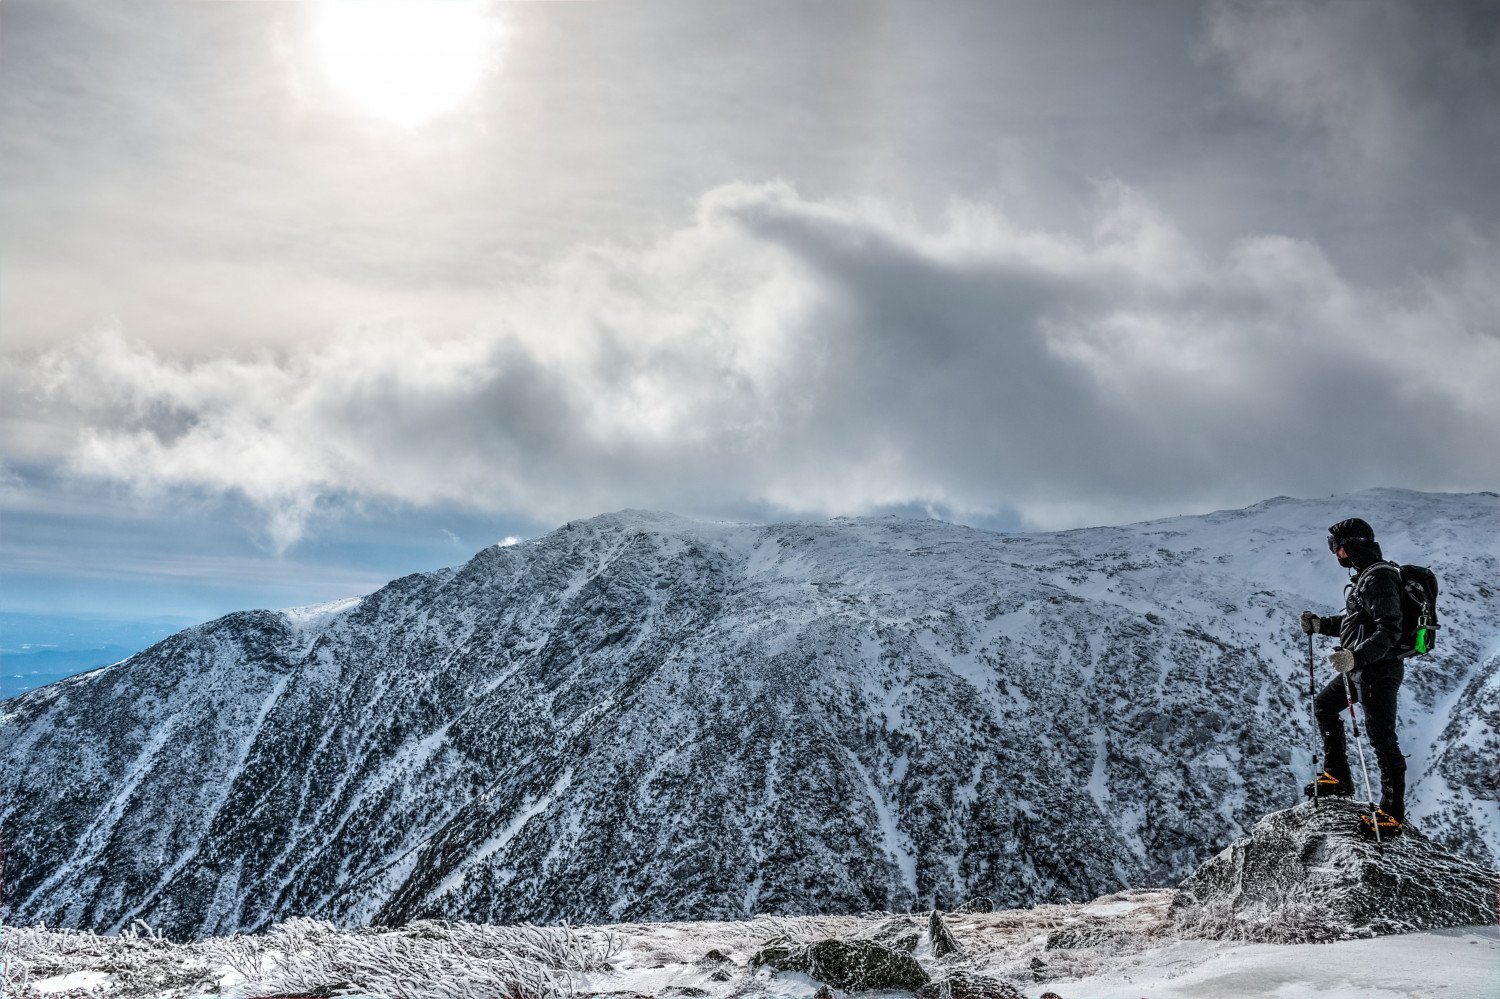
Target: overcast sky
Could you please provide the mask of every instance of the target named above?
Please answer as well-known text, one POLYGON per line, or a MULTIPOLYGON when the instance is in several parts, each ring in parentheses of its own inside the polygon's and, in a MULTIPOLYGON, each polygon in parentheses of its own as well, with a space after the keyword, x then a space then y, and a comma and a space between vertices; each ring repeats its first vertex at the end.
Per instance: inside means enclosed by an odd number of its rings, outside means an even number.
POLYGON ((197 614, 360 592, 395 574, 460 561, 485 544, 626 506, 737 520, 922 511, 986 526, 1030 529, 1109 523, 1385 485, 1451 491, 1500 488, 1500 3, 866 2, 425 4, 420 22, 390 31, 317 3, 0 0, 0 519, 0 610, 197 614))

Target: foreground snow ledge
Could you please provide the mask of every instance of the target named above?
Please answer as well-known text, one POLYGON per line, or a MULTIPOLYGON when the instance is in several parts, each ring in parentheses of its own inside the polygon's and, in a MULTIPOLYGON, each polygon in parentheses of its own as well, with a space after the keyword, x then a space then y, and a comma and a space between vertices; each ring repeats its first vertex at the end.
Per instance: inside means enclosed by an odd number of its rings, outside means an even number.
MULTIPOLYGON (((398 929, 343 930, 313 920, 291 920, 261 934, 176 943, 147 933, 107 937, 77 931, 9 927, 3 942, 4 976, 0 991, 8 999, 127 999, 304 994, 340 982, 334 994, 440 999, 464 995, 537 999, 611 992, 660 997, 774 997, 810 999, 818 985, 803 974, 779 974, 749 962, 751 954, 771 938, 806 940, 857 936, 894 919, 889 913, 851 916, 766 917, 734 922, 620 924, 611 926, 538 928, 420 921, 398 929)), ((914 954, 934 979, 962 971, 1002 979, 1032 999, 1051 989, 1065 999, 1208 999, 1252 996, 1387 999, 1406 997, 1466 999, 1493 995, 1500 963, 1500 930, 1493 926, 1435 930, 1330 943, 1272 944, 1202 937, 1217 922, 1183 925, 1171 919, 1174 890, 1124 892, 1087 903, 943 916, 961 951, 940 959, 924 944, 914 954)), ((860 993, 860 999, 907 999, 912 993, 860 993)), ((926 916, 893 917, 923 926, 926 916)))
POLYGON ((1479 927, 1468 929, 1449 929, 1334 943, 1289 945, 1259 944, 1228 945, 1209 941, 1185 941, 1146 951, 1111 972, 1072 981, 1059 981, 1048 986, 1066 999, 1140 999, 1210 999, 1255 996, 1293 997, 1316 996, 1322 999, 1433 999, 1437 997, 1468 999, 1492 995, 1500 984, 1500 927, 1479 927))

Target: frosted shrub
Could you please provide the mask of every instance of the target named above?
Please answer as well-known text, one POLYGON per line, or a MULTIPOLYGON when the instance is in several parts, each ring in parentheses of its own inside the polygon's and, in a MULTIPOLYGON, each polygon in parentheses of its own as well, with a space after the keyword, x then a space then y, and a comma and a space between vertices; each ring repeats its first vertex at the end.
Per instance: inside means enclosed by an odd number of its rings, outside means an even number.
POLYGON ((888 918, 894 914, 878 912, 852 916, 799 916, 791 917, 761 916, 754 921, 762 941, 780 940, 795 944, 805 944, 828 938, 856 936, 870 927, 872 919, 888 918))
POLYGON ((231 938, 197 945, 246 977, 245 988, 264 993, 353 992, 403 996, 409 999, 472 999, 504 996, 510 999, 541 999, 573 993, 571 973, 603 970, 618 949, 618 940, 608 933, 597 939, 586 939, 571 928, 499 927, 425 920, 390 931, 342 931, 325 922, 294 918, 276 926, 262 936, 231 938))
POLYGON ((1181 937, 1243 942, 1285 944, 1330 942, 1360 936, 1325 907, 1309 903, 1287 903, 1273 909, 1261 904, 1236 909, 1226 900, 1216 900, 1205 904, 1185 907, 1173 915, 1173 929, 1181 937))
MULTIPOLYGON (((140 922, 117 936, 106 936, 83 930, 36 927, 7 927, 0 953, 5 966, 6 980, 0 984, 0 993, 11 999, 40 999, 44 994, 35 990, 35 982, 76 971, 94 971, 110 976, 114 984, 111 996, 140 996, 200 994, 210 989, 218 973, 140 922)), ((45 992, 47 999, 74 999, 93 994, 87 988, 45 992)))
MULTIPOLYGON (((176 945, 141 924, 116 937, 69 929, 8 928, 3 943, 6 999, 44 999, 34 983, 71 972, 94 971, 111 977, 110 998, 129 999, 163 996, 192 997, 219 994, 219 981, 226 971, 241 981, 228 994, 255 995, 324 993, 399 996, 409 999, 549 999, 574 994, 573 974, 606 970, 621 948, 618 936, 602 931, 583 933, 569 926, 550 928, 424 921, 393 930, 341 930, 326 922, 294 917, 258 935, 241 935, 176 945)), ((45 993, 46 999, 80 999, 95 993, 84 989, 45 993)))

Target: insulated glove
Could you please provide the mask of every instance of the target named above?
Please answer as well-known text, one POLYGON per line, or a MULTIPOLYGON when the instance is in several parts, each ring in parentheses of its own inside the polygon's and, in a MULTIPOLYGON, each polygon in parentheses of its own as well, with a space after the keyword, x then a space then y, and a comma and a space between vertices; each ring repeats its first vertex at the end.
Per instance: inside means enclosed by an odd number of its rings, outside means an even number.
POLYGON ((1304 611, 1301 615, 1301 627, 1304 634, 1311 635, 1319 632, 1321 624, 1321 620, 1319 616, 1310 611, 1304 611))
POLYGON ((1351 651, 1343 649, 1337 649, 1330 655, 1329 660, 1335 670, 1342 674, 1347 674, 1355 668, 1355 657, 1351 651))

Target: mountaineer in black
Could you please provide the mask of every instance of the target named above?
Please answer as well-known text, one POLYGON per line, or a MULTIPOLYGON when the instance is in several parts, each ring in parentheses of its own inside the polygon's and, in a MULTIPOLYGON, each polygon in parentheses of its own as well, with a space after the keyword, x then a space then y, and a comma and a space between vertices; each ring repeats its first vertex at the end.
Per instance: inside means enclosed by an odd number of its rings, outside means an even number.
POLYGON ((1380 770, 1381 801, 1376 817, 1382 838, 1399 835, 1404 820, 1405 760, 1397 741, 1397 694, 1404 675, 1404 663, 1397 653, 1402 627, 1399 566, 1384 559, 1368 522, 1355 518, 1339 522, 1329 529, 1328 545, 1342 566, 1354 571, 1346 590, 1345 613, 1322 618, 1310 611, 1303 612, 1301 622, 1304 633, 1337 637, 1341 642, 1329 660, 1340 674, 1319 693, 1314 702, 1316 719, 1324 741, 1325 772, 1307 787, 1307 794, 1347 796, 1354 794, 1342 718, 1347 706, 1344 674, 1352 681, 1349 688, 1355 701, 1363 705, 1366 729, 1380 770))

